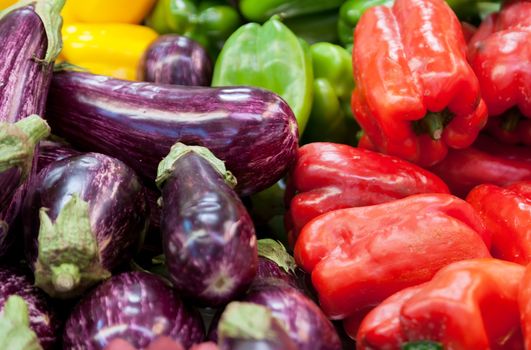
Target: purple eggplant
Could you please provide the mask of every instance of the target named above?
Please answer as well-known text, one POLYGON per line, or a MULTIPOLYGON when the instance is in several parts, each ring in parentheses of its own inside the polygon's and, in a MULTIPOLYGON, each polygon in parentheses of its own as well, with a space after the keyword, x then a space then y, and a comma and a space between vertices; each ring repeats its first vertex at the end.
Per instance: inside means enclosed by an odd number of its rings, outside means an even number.
MULTIPOLYGON (((23 299, 27 305, 29 312, 29 321, 30 327, 37 336, 40 344, 44 350, 53 349, 57 342, 58 338, 57 336, 60 324, 58 318, 47 297, 42 291, 35 287, 27 274, 17 269, 9 267, 0 267, 0 311, 2 311, 6 302, 10 296, 17 295, 23 299)), ((1 347, 3 340, 8 340, 0 338, 0 347, 3 349, 13 349, 10 347, 1 347)))
POLYGON ((24 235, 26 258, 35 274, 35 284, 54 297, 68 298, 77 296, 94 284, 108 277, 121 264, 128 262, 139 248, 148 223, 148 212, 145 191, 134 171, 119 160, 98 153, 89 153, 67 158, 50 164, 41 170, 30 186, 23 210, 24 222, 24 235))
POLYGON ((141 174, 151 180, 155 178, 158 164, 176 142, 207 147, 219 158, 226 162, 226 166, 238 180, 237 191, 240 195, 248 195, 270 186, 283 176, 295 158, 298 144, 298 129, 293 113, 285 101, 274 93, 256 88, 242 87, 221 88, 193 87, 124 81, 86 73, 64 71, 54 75, 47 105, 48 120, 53 130, 76 146, 110 155, 125 162, 141 174))
POLYGON ((83 153, 75 149, 67 143, 58 141, 46 140, 42 140, 39 145, 39 154, 37 164, 37 172, 49 165, 50 163, 64 159, 72 156, 76 156, 83 153))
POLYGON ((231 173, 226 170, 223 162, 218 159, 206 148, 175 143, 168 155, 159 165, 157 183, 162 193, 162 211, 161 226, 165 258, 171 281, 179 292, 205 306, 215 306, 227 303, 246 290, 256 274, 257 262, 257 251, 255 231, 252 221, 243 204, 232 188, 236 182, 231 173))
POLYGON ((37 0, 33 1, 20 1, 14 5, 0 12, 0 45, 3 55, 0 67, 0 151, 0 187, 2 191, 0 198, 0 256, 5 256, 15 239, 14 235, 8 232, 19 212, 25 192, 25 181, 35 176, 34 161, 35 146, 41 138, 45 138, 49 131, 48 126, 34 114, 42 116, 44 112, 48 89, 51 82, 53 63, 61 49, 61 18, 59 14, 64 4, 64 0, 37 0), (12 125, 18 122, 19 127, 12 125))
POLYGON ((213 70, 211 61, 205 49, 199 44, 193 40, 183 36, 167 34, 161 36, 150 45, 144 54, 142 62, 139 68, 138 78, 142 81, 185 86, 210 86, 213 70))
POLYGON ((64 349, 73 350, 77 349, 90 350, 104 349, 114 338, 121 338, 129 342, 138 349, 144 349, 155 338, 162 335, 167 336, 182 343, 185 349, 204 340, 204 327, 198 312, 185 306, 175 292, 159 277, 143 272, 127 272, 113 277, 106 281, 91 292, 77 305, 67 321, 63 336, 63 343, 64 349))

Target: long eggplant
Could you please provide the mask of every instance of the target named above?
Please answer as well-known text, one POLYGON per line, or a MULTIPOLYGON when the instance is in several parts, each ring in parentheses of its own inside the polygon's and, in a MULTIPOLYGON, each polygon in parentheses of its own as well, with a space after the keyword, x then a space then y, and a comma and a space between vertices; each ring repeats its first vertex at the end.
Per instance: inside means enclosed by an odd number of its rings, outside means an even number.
POLYGON ((45 137, 49 131, 47 125, 33 115, 43 116, 49 87, 52 75, 53 63, 61 49, 61 38, 60 31, 62 19, 59 15, 65 0, 22 0, 0 12, 0 46, 2 50, 2 64, 0 64, 0 184, 2 191, 0 202, 0 256, 6 255, 14 241, 13 234, 9 235, 9 229, 19 212, 25 192, 25 181, 32 178, 35 174, 33 167, 35 163, 34 154, 38 154, 35 146, 41 138, 45 137), (18 122, 23 124, 18 127, 11 125, 18 122), (23 122, 29 116, 33 117, 23 122))
POLYGON ((98 153, 89 153, 67 158, 50 164, 42 170, 30 185, 22 214, 24 218, 24 236, 26 257, 35 274, 36 284, 53 297, 66 298, 78 296, 89 287, 103 279, 110 277, 110 273, 120 265, 129 261, 138 249, 148 224, 148 212, 144 188, 133 170, 118 160, 98 153))
POLYGON ((193 40, 183 36, 167 34, 161 36, 150 45, 144 54, 138 73, 138 79, 141 81, 188 86, 210 86, 213 72, 212 63, 205 49, 198 43, 193 40))
POLYGON ((195 310, 188 308, 171 288, 160 278, 144 272, 126 272, 111 278, 96 288, 77 305, 67 321, 63 335, 63 343, 64 349, 75 350, 97 350, 104 349, 114 338, 121 338, 127 341, 137 348, 142 349, 146 348, 156 337, 164 335, 180 342, 187 349, 196 343, 200 343, 204 338, 204 328, 199 313, 195 310))
POLYGON ((256 273, 258 259, 255 232, 253 223, 242 202, 232 188, 236 182, 231 173, 226 170, 223 162, 218 159, 206 148, 175 143, 168 155, 159 165, 157 182, 162 192, 162 212, 161 227, 166 262, 172 283, 181 293, 205 306, 214 306, 225 304, 244 291, 252 281, 256 273))
POLYGON ((283 326, 266 307, 251 303, 231 302, 226 308, 221 317, 218 328, 219 338, 218 342, 220 350, 298 350, 297 346, 289 336, 283 326))
MULTIPOLYGON (((9 297, 16 295, 22 298, 27 305, 29 313, 29 323, 30 327, 36 335, 42 348, 46 350, 53 349, 57 343, 60 323, 56 313, 50 303, 47 297, 41 290, 34 286, 28 275, 25 272, 15 268, 2 266, 0 269, 0 312, 3 308, 9 297)), ((17 311, 23 314, 24 310, 19 307, 17 311)), ((9 339, 0 339, 0 346, 4 343, 1 342, 9 339)), ((13 349, 9 347, 1 347, 3 349, 13 349)), ((27 335, 27 331, 22 330, 27 335)))
POLYGON ((55 132, 76 146, 110 155, 125 162, 145 177, 154 181, 158 164, 176 142, 207 147, 219 158, 226 162, 226 166, 238 180, 237 191, 240 195, 248 195, 268 187, 281 178, 295 159, 298 142, 298 128, 293 113, 287 104, 277 94, 256 88, 240 87, 222 88, 188 87, 124 81, 87 73, 63 71, 54 75, 47 105, 47 119, 55 132))

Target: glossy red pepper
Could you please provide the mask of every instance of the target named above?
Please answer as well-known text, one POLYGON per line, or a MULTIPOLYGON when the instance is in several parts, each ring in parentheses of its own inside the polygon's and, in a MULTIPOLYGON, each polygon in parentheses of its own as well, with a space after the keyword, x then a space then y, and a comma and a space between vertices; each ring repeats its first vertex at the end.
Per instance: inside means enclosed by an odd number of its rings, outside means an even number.
POLYGON ((518 301, 519 288, 524 274, 524 266, 495 259, 475 259, 454 263, 442 269, 428 283, 395 294, 374 309, 364 319, 357 335, 357 349, 399 349, 408 343, 422 340, 441 344, 444 349, 463 350, 523 350, 523 340, 520 324, 518 301))
POLYGON ((478 80, 466 59, 466 44, 459 20, 444 0, 396 0, 392 8, 378 6, 370 9, 364 13, 355 29, 353 63, 355 70, 356 87, 352 99, 352 107, 356 119, 364 131, 362 145, 371 144, 380 152, 399 156, 407 160, 426 166, 432 165, 442 160, 447 155, 448 147, 460 149, 470 146, 487 120, 486 106, 481 98, 478 80))
MULTIPOLYGON (((531 118, 522 117, 519 111, 512 109, 499 117, 489 118, 486 128, 488 133, 500 141, 509 144, 522 144, 527 146, 531 146, 531 118)), ((531 150, 528 151, 531 155, 531 150)))
POLYGON ((455 261, 477 257, 489 257, 490 235, 478 215, 467 202, 448 194, 419 194, 391 202, 370 206, 335 210, 317 217, 304 226, 295 245, 295 257, 298 265, 311 274, 313 284, 318 294, 322 309, 330 318, 341 319, 359 311, 376 305, 387 297, 404 288, 427 281, 441 268, 455 261))
POLYGON ((321 214, 337 209, 378 204, 406 197, 413 194, 426 193, 449 193, 448 188, 440 178, 426 170, 399 158, 341 144, 329 143, 310 143, 299 148, 296 162, 290 174, 291 185, 297 194, 291 199, 290 207, 287 213, 292 226, 293 239, 297 237, 298 233, 307 222, 321 214))
POLYGON ((529 148, 502 144, 487 136, 481 135, 473 146, 463 150, 450 150, 448 156, 440 163, 428 169, 443 179, 454 195, 465 198, 472 188, 483 183, 488 183, 503 186, 514 182, 526 180, 531 180, 531 152, 529 148))
POLYGON ((487 105, 490 116, 497 116, 516 105, 526 117, 531 118, 531 44, 531 1, 520 1, 506 3, 500 12, 491 15, 485 19, 474 36, 469 43, 468 57, 480 83, 482 96, 487 105))
POLYGON ((531 264, 528 264, 523 278, 521 282, 518 300, 519 304, 521 325, 525 343, 525 350, 531 350, 531 264))
POLYGON ((525 265, 531 263, 531 181, 525 182, 518 182, 503 188, 494 185, 484 184, 476 187, 471 191, 467 197, 467 201, 475 208, 492 234, 492 241, 491 252, 493 256, 502 259, 525 265))

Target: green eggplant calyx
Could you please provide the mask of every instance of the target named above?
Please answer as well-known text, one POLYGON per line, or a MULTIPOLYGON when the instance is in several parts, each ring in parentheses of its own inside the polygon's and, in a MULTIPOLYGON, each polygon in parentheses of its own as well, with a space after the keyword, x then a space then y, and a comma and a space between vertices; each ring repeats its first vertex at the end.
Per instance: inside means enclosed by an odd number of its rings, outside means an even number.
POLYGON ((50 127, 43 119, 36 115, 32 115, 15 123, 0 123, 0 173, 14 167, 18 167, 21 169, 22 179, 25 179, 31 170, 35 146, 42 139, 46 138, 50 132, 50 127))
POLYGON ((2 315, 0 317, 0 349, 19 350, 42 350, 38 337, 30 327, 29 316, 29 309, 24 299, 17 295, 11 295, 4 304, 2 315))
POLYGON ((35 284, 53 297, 68 298, 77 296, 84 292, 87 288, 104 279, 110 277, 110 272, 104 269, 101 265, 97 240, 91 229, 89 213, 89 204, 81 199, 78 194, 74 193, 71 198, 60 211, 54 224, 50 219, 45 208, 40 209, 40 226, 38 240, 38 256, 35 265, 35 284))
POLYGON ((0 19, 8 15, 9 13, 27 6, 34 6, 34 10, 41 20, 45 30, 47 38, 47 49, 44 59, 35 58, 36 60, 45 64, 52 64, 56 59, 62 49, 62 41, 61 30, 63 22, 62 18, 60 14, 66 0, 21 0, 0 12, 0 19))
POLYGON ((276 337, 272 330, 273 317, 271 311, 265 307, 254 303, 238 302, 231 302, 226 308, 221 317, 218 327, 218 333, 221 340, 227 337, 248 340, 270 340, 276 337))
POLYGON ((268 259, 274 262, 285 271, 289 273, 295 273, 297 266, 294 259, 287 251, 283 244, 278 241, 271 239, 259 239, 257 245, 258 255, 268 259))
POLYGON ((232 188, 236 187, 237 181, 231 172, 226 169, 224 161, 217 158, 211 151, 204 147, 198 146, 188 146, 182 143, 178 142, 173 145, 169 153, 159 164, 157 174, 156 183, 159 188, 163 186, 165 181, 170 178, 175 170, 176 163, 180 158, 189 153, 193 152, 205 159, 222 177, 228 185, 232 188))

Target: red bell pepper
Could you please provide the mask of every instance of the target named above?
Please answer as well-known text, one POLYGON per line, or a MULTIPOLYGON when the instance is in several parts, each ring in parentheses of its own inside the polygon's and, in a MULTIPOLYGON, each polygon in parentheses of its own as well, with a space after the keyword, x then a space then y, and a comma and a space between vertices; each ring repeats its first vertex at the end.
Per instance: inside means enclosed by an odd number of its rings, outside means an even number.
POLYGON ((488 136, 481 135, 472 147, 462 150, 450 150, 448 156, 440 163, 428 169, 444 180, 454 195, 465 198, 472 188, 483 183, 488 183, 503 186, 514 182, 526 180, 531 180, 531 153, 528 148, 524 147, 500 144, 488 136))
POLYGON ((428 341, 441 344, 444 349, 464 350, 489 349, 523 350, 523 339, 520 327, 518 300, 519 289, 524 273, 524 266, 495 259, 475 259, 454 263, 442 269, 428 283, 395 294, 371 311, 363 321, 357 335, 357 349, 399 349, 409 343, 420 341, 428 341))
POLYGON ((520 313, 521 326, 525 341, 525 350, 531 350, 531 264, 528 264, 526 271, 520 285, 519 297, 518 298, 520 313))
POLYGON ((492 241, 491 252, 493 256, 502 259, 525 265, 531 263, 531 181, 515 183, 504 188, 489 184, 485 184, 475 187, 467 197, 467 201, 475 208, 492 234, 492 241))
POLYGON ((392 294, 404 288, 427 281, 441 268, 454 261, 477 257, 489 257, 490 235, 478 215, 467 202, 448 194, 419 194, 391 202, 370 206, 335 210, 317 217, 304 226, 296 243, 294 252, 297 263, 305 270, 311 273, 312 283, 316 290, 323 310, 329 317, 336 319, 344 318, 358 311, 374 306, 392 294))
POLYGON ((468 56, 472 66, 479 80, 482 96, 486 103, 490 116, 497 116, 516 105, 526 117, 531 118, 531 45, 531 2, 525 1, 507 3, 502 8, 501 12, 490 15, 482 24, 470 42, 468 56))
MULTIPOLYGON (((521 144, 531 146, 531 118, 524 118, 518 110, 511 109, 499 117, 489 118, 486 128, 488 133, 497 139, 505 143, 512 144, 521 144)), ((531 154, 531 150, 527 152, 531 154)))
POLYGON ((444 0, 396 0, 392 8, 377 5, 364 13, 355 29, 353 62, 356 87, 352 97, 352 107, 356 119, 364 131, 361 145, 371 144, 380 152, 395 155, 424 166, 434 165, 446 156, 449 147, 461 149, 470 146, 486 123, 487 117, 486 106, 481 98, 478 80, 466 59, 466 44, 459 20, 444 0))
POLYGON ((337 209, 378 204, 406 197, 413 194, 426 193, 449 193, 448 188, 440 178, 426 170, 399 158, 341 144, 327 143, 310 143, 299 148, 296 163, 292 169, 290 179, 290 184, 297 193, 291 200, 289 211, 286 214, 293 226, 287 228, 292 230, 292 236, 295 240, 298 233, 307 222, 321 214, 337 209))

